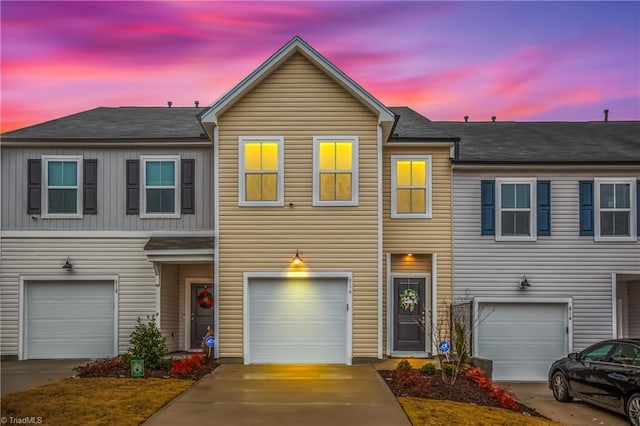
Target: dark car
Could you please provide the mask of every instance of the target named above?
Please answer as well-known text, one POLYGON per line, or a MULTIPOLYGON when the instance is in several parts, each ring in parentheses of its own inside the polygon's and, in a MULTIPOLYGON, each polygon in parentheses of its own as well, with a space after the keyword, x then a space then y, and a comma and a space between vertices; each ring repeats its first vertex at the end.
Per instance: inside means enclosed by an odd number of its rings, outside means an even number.
POLYGON ((640 426, 640 339, 616 339, 599 342, 578 353, 571 353, 566 357, 554 362, 549 371, 549 386, 556 400, 563 402, 569 402, 575 397, 592 404, 626 415, 632 425, 640 426))

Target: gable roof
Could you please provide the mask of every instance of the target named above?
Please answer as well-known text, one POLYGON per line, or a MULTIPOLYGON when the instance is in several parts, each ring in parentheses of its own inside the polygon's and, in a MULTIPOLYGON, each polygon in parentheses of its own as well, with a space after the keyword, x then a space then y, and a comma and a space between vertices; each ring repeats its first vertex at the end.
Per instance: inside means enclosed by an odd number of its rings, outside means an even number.
POLYGON ((296 53, 300 53, 321 69, 370 109, 377 114, 379 121, 383 126, 383 138, 386 139, 390 133, 396 118, 392 111, 385 106, 308 44, 300 36, 295 36, 258 67, 212 104, 209 109, 201 114, 201 119, 203 126, 211 136, 213 132, 213 128, 217 123, 218 116, 262 81, 274 70, 296 53))
POLYGON ((3 141, 33 141, 45 139, 49 140, 53 139, 69 141, 104 140, 122 139, 127 140, 164 140, 207 139, 199 122, 197 115, 206 108, 184 107, 120 107, 114 108, 100 107, 1 134, 3 141))

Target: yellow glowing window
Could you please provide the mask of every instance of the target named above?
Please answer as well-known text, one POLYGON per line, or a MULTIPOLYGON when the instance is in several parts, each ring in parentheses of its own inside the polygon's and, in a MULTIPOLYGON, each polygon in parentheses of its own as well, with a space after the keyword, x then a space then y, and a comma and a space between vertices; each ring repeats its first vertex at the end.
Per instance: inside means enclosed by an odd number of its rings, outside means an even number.
POLYGON ((320 201, 353 201, 353 143, 349 141, 321 141, 318 146, 319 198, 320 201))
POLYGON ((394 171, 395 205, 394 214, 403 215, 426 215, 428 210, 427 207, 428 185, 427 176, 428 160, 424 159, 396 159, 394 163, 394 171))
POLYGON ((271 142, 253 141, 244 143, 244 157, 243 161, 244 169, 244 201, 278 201, 279 148, 279 142, 271 142))

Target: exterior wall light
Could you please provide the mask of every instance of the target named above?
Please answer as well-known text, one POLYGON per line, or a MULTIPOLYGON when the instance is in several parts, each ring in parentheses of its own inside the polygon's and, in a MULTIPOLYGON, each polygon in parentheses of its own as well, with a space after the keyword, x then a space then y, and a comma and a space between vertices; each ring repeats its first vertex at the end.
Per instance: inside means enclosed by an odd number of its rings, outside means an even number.
POLYGON ((529 287, 530 287, 530 283, 528 281, 526 277, 526 273, 525 275, 524 273, 523 278, 519 283, 519 288, 521 289, 525 289, 529 287))
POLYGON ((70 258, 68 257, 65 263, 61 268, 67 271, 71 271, 73 267, 73 266, 70 261, 70 258))
POLYGON ((301 265, 303 263, 303 259, 300 255, 298 249, 296 249, 296 253, 292 260, 293 264, 297 266, 297 265, 301 265))

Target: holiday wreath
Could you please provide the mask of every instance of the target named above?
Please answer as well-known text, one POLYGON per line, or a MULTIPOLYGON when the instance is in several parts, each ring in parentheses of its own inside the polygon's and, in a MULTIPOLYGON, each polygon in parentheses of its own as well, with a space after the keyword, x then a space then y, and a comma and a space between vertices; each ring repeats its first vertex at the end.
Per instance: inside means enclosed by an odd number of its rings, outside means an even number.
POLYGON ((197 302, 200 307, 205 308, 211 308, 213 304, 213 298, 212 294, 205 289, 200 292, 197 298, 197 302))
POLYGON ((417 291, 412 289, 407 289, 403 291, 399 294, 400 301, 400 305, 402 309, 407 310, 413 312, 419 301, 419 296, 417 291))

